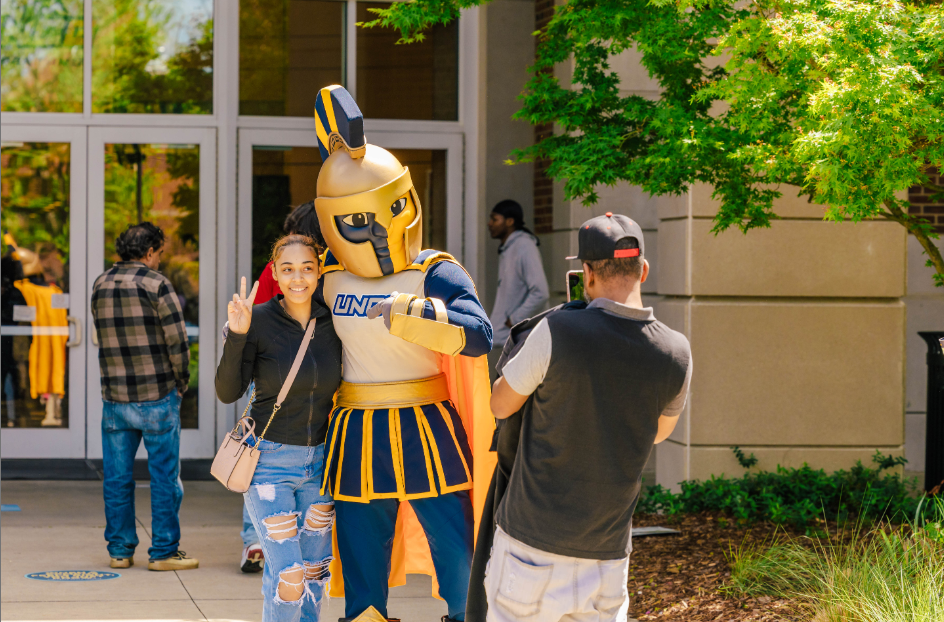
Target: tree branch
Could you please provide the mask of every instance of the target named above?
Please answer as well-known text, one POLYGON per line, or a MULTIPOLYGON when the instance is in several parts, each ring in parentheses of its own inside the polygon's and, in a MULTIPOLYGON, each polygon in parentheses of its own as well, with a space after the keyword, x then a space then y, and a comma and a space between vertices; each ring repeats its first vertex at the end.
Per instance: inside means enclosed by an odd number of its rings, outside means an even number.
POLYGON ((920 185, 923 186, 922 187, 933 191, 936 193, 944 193, 944 185, 936 184, 932 182, 927 182, 920 185))
POLYGON ((928 256, 936 274, 935 279, 938 286, 944 287, 944 258, 929 236, 929 227, 921 225, 914 219, 905 214, 895 202, 886 200, 884 204, 888 212, 883 212, 884 217, 899 223, 914 235, 928 256))

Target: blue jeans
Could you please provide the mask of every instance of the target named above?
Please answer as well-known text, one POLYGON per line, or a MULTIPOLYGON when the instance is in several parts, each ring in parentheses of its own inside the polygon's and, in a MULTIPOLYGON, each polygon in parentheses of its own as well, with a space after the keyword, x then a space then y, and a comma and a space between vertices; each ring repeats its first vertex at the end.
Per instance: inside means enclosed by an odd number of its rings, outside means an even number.
MULTIPOLYGON (((378 499, 368 503, 336 501, 338 550, 341 558, 345 592, 345 617, 353 619, 372 605, 386 618, 391 555, 399 506, 397 499, 378 499)), ((461 491, 428 498, 411 500, 410 503, 426 535, 437 576, 440 594, 447 602, 449 618, 464 621, 473 551, 473 510, 468 491, 461 491)))
MULTIPOLYGON (((247 547, 252 544, 260 542, 260 540, 250 517, 247 505, 244 500, 243 511, 243 527, 240 534, 243 542, 243 546, 247 547)), ((251 396, 254 394, 254 382, 251 382, 246 392, 251 396)))
POLYGON ((106 521, 105 537, 109 554, 114 558, 131 558, 139 541, 136 531, 133 467, 136 452, 143 438, 148 455, 152 512, 152 544, 148 551, 150 560, 166 559, 178 550, 180 536, 179 511, 183 496, 183 486, 180 480, 180 397, 175 389, 158 401, 123 403, 104 401, 102 421, 104 482, 103 487, 106 521))
POLYGON ((249 491, 244 494, 245 503, 257 534, 265 534, 260 541, 265 558, 262 587, 263 600, 263 622, 317 622, 327 593, 328 564, 332 559, 332 533, 333 511, 321 517, 313 506, 334 504, 330 496, 319 494, 323 471, 324 445, 309 447, 275 443, 264 440, 259 443, 260 456, 249 491), (303 591, 298 600, 285 600, 278 595, 280 580, 303 591), (303 570, 302 584, 280 577, 284 572, 290 577, 299 569, 303 570), (311 523, 327 525, 313 528, 311 523))

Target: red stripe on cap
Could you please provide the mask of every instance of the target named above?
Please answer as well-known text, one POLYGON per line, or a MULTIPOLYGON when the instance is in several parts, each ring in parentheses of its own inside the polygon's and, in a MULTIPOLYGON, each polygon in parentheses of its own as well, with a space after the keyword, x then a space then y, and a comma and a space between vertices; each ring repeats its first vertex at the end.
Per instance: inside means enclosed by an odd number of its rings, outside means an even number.
POLYGON ((623 249, 614 251, 614 258, 622 258, 635 257, 640 255, 640 249, 636 248, 634 249, 623 249))

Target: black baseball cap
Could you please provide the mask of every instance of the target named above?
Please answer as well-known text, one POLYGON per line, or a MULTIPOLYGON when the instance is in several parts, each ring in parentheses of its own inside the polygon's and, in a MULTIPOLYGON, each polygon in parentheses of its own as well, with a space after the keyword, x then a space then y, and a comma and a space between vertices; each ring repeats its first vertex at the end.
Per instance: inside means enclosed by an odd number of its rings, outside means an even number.
POLYGON ((624 215, 608 212, 604 215, 593 218, 581 224, 578 235, 578 252, 577 256, 565 257, 569 260, 599 260, 617 258, 626 258, 644 255, 644 242, 641 228, 636 222, 624 215), (625 238, 634 238, 638 244, 638 249, 616 249, 617 242, 625 238))

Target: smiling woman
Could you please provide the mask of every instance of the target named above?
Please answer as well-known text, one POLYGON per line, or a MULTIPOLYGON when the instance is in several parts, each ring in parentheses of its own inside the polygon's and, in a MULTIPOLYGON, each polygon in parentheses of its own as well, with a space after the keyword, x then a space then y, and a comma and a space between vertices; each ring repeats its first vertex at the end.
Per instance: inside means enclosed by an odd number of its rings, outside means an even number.
POLYGON ((275 277, 283 295, 282 304, 286 312, 304 326, 311 314, 312 296, 317 288, 320 277, 320 266, 318 257, 321 250, 314 238, 303 235, 293 234, 282 238, 274 245, 271 260, 275 277))
POLYGON ((225 403, 235 402, 246 390, 251 380, 256 382, 250 416, 261 434, 252 441, 260 457, 249 490, 245 495, 246 507, 261 541, 265 559, 263 582, 263 621, 318 619, 330 574, 334 510, 332 497, 319 491, 328 419, 341 378, 341 345, 327 307, 312 298, 320 280, 319 247, 311 237, 291 234, 278 240, 272 249, 273 272, 283 295, 253 307, 258 284, 246 295, 246 278, 228 306, 229 333, 216 377, 217 396, 225 403), (313 335, 305 330, 313 322, 315 327, 313 335))

